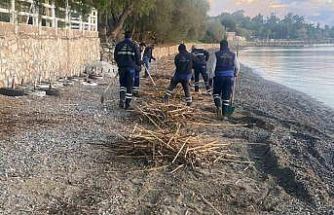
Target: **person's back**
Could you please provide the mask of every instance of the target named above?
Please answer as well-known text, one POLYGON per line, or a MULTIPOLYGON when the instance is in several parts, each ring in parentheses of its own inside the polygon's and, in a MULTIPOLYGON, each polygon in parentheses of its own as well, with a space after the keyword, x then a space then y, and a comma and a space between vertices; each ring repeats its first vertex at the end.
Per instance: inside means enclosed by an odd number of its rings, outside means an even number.
POLYGON ((148 59, 152 59, 151 58, 153 54, 153 49, 149 46, 145 48, 144 51, 144 56, 148 58, 148 59))
POLYGON ((144 50, 143 57, 143 62, 145 69, 145 76, 144 76, 145 78, 148 77, 150 70, 150 65, 152 61, 153 60, 151 59, 156 60, 153 56, 153 53, 154 45, 150 44, 152 45, 148 45, 144 50))
POLYGON ((193 48, 192 53, 194 57, 194 66, 201 66, 206 65, 209 58, 209 54, 206 50, 202 49, 193 48))
POLYGON ((210 56, 209 52, 203 49, 199 49, 194 45, 192 48, 192 54, 194 59, 194 63, 193 67, 194 71, 194 80, 195 92, 199 92, 200 88, 200 82, 199 84, 200 79, 200 75, 202 75, 205 85, 207 91, 209 96, 211 92, 211 87, 209 84, 209 80, 207 70, 207 60, 208 62, 210 56))
POLYGON ((119 105, 121 108, 130 109, 130 103, 132 99, 134 82, 134 77, 136 70, 140 70, 140 57, 139 48, 131 39, 131 32, 125 32, 125 39, 116 45, 114 56, 116 62, 119 68, 120 93, 120 101, 119 105))
POLYGON ((220 44, 220 50, 215 53, 215 57, 213 65, 215 75, 214 79, 214 83, 213 95, 218 117, 222 119, 223 115, 225 117, 232 113, 229 111, 232 104, 233 98, 231 101, 231 97, 234 93, 235 76, 237 77, 240 69, 240 65, 237 57, 235 53, 231 51, 228 46, 228 41, 224 40, 220 44))
POLYGON ((172 94, 178 83, 181 83, 183 89, 185 94, 186 100, 187 105, 190 106, 192 102, 192 99, 190 91, 190 81, 192 74, 193 59, 193 55, 186 50, 186 46, 184 44, 180 44, 178 48, 179 52, 174 59, 176 68, 175 74, 171 80, 170 84, 166 91, 166 93, 164 97, 164 101, 168 103, 168 99, 172 94))
POLYGON ((236 69, 235 60, 236 56, 229 48, 225 48, 220 50, 215 53, 216 59, 215 76, 221 76, 230 77, 234 77, 235 69, 236 69))
POLYGON ((114 56, 116 62, 119 68, 133 68, 135 69, 139 64, 140 66, 140 57, 139 50, 134 42, 130 41, 132 40, 128 38, 124 39, 124 40, 117 44, 115 49, 114 56))
POLYGON ((178 54, 177 54, 175 58, 176 74, 181 75, 191 75, 192 71, 193 63, 193 59, 192 55, 188 52, 187 51, 183 51, 178 54))

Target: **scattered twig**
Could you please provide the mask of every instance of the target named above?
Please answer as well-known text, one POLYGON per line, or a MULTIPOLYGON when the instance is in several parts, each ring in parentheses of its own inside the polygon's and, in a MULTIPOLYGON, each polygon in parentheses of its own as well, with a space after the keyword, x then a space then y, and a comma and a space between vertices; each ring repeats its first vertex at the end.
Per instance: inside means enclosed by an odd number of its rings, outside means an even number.
POLYGON ((208 205, 219 215, 224 215, 216 208, 215 208, 213 204, 206 199, 203 195, 199 194, 198 194, 204 202, 208 205))

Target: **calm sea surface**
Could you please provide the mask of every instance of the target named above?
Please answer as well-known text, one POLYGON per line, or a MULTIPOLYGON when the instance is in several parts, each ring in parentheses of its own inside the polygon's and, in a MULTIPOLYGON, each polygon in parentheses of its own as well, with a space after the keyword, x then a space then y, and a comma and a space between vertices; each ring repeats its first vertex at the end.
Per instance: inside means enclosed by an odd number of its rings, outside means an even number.
POLYGON ((318 47, 296 48, 248 48, 242 51, 239 56, 241 63, 254 69, 254 71, 266 79, 276 82, 305 93, 334 109, 334 46, 331 47, 319 46, 318 47))

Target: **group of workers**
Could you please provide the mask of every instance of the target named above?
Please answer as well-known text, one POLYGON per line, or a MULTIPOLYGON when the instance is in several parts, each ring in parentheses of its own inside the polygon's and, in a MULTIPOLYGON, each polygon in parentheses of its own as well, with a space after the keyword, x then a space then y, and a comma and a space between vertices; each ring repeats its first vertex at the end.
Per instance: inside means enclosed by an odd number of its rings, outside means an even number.
MULTIPOLYGON (((169 98, 173 93, 178 84, 181 83, 185 94, 186 103, 189 107, 192 103, 191 88, 191 80, 194 84, 195 92, 199 92, 200 86, 200 75, 203 78, 208 95, 212 95, 216 109, 218 118, 222 119, 228 115, 228 111, 231 105, 231 99, 234 89, 235 80, 239 73, 240 67, 236 54, 229 49, 228 41, 222 40, 220 43, 220 49, 214 54, 211 74, 215 74, 209 78, 207 65, 210 57, 209 52, 203 49, 199 49, 193 46, 191 52, 188 52, 186 45, 182 43, 178 47, 178 53, 175 57, 174 61, 176 69, 164 96, 163 101, 168 103, 169 98)), ((120 100, 119 104, 121 108, 129 109, 132 98, 132 96, 138 96, 139 90, 140 72, 143 65, 145 72, 144 78, 150 75, 150 62, 154 60, 153 53, 154 46, 142 43, 138 45, 132 40, 130 32, 125 32, 125 39, 116 45, 114 57, 119 69, 120 91, 120 100)))

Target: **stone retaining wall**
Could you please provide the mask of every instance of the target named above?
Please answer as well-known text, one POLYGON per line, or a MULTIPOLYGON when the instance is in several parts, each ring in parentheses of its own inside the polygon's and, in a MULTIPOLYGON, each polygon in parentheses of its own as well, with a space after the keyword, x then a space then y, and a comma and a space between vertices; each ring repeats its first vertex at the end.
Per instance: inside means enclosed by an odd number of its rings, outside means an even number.
MULTIPOLYGON (((15 80, 16 84, 30 83, 53 80, 59 77, 71 76, 80 74, 84 69, 86 64, 92 64, 100 59, 100 42, 97 32, 50 28, 48 27, 37 27, 30 25, 15 25, 10 23, 0 22, 0 87, 8 87, 12 85, 12 81, 15 80)), ((154 51, 154 56, 159 59, 168 56, 178 54, 177 45, 166 46, 156 47, 154 51)), ((208 49, 218 48, 218 44, 196 44, 198 47, 208 49)), ((188 50, 192 48, 193 43, 186 44, 188 50)))
MULTIPOLYGON (((172 46, 160 47, 156 47, 154 50, 154 57, 158 58, 159 59, 163 57, 164 57, 172 55, 176 55, 178 52, 178 45, 174 45, 172 46)), ((219 44, 202 44, 189 43, 185 44, 188 50, 191 50, 192 45, 196 45, 196 47, 206 49, 206 50, 211 49, 217 49, 219 48, 219 44)))
POLYGON ((16 25, 9 23, 0 22, 0 87, 10 86, 15 78, 17 84, 24 83, 32 83, 35 81, 46 81, 60 77, 70 76, 81 73, 84 69, 85 65, 98 61, 100 58, 100 43, 97 32, 65 29, 59 29, 44 27, 37 27, 29 25, 16 25))

